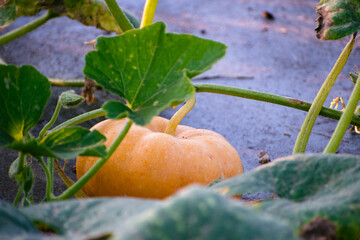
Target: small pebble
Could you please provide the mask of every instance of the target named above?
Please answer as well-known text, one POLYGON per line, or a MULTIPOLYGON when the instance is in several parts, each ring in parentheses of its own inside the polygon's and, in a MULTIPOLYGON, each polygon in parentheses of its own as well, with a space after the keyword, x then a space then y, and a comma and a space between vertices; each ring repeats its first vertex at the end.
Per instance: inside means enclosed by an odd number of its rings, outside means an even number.
POLYGON ((263 11, 262 13, 264 18, 268 20, 275 20, 275 18, 273 14, 267 11, 263 11))
POLYGON ((259 163, 264 164, 265 164, 271 161, 269 154, 263 150, 261 150, 258 154, 258 159, 259 163))

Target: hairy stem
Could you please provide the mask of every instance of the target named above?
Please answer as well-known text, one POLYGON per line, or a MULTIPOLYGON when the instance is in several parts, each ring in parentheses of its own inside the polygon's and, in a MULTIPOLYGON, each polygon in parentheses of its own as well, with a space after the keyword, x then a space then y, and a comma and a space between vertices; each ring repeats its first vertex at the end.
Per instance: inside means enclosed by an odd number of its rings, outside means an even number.
POLYGON ((17 193, 13 202, 13 205, 16 206, 17 206, 20 199, 21 195, 23 191, 23 187, 21 184, 18 189, 17 193))
POLYGON ((90 179, 94 176, 107 161, 112 155, 120 144, 126 135, 130 128, 133 123, 132 119, 128 121, 124 127, 115 140, 108 149, 107 152, 107 156, 99 159, 91 168, 88 172, 87 172, 73 185, 61 194, 60 196, 53 198, 53 200, 63 200, 68 199, 75 195, 90 179))
POLYGON ((97 110, 90 111, 68 120, 60 124, 49 131, 47 132, 50 133, 56 131, 63 128, 73 126, 84 122, 95 118, 101 117, 106 115, 106 112, 102 109, 95 109, 97 110))
POLYGON ((293 151, 294 154, 299 153, 304 153, 306 149, 307 143, 311 132, 317 117, 329 93, 337 78, 344 66, 351 52, 355 42, 355 33, 345 47, 327 78, 324 82, 315 99, 309 110, 309 111, 304 121, 297 138, 293 151))
MULTIPOLYGON (((85 80, 83 79, 65 79, 49 78, 49 80, 52 86, 69 87, 84 87, 85 80)), ((96 86, 101 86, 97 84, 96 86)))
POLYGON ((115 20, 122 31, 125 32, 129 30, 134 29, 134 27, 130 22, 124 13, 118 5, 116 1, 117 0, 105 0, 106 4, 115 20))
POLYGON ((52 189, 52 181, 50 172, 48 168, 43 159, 43 157, 39 157, 41 158, 37 158, 37 159, 41 165, 45 173, 47 181, 46 184, 46 195, 45 200, 48 201, 51 199, 52 189))
MULTIPOLYGON (((221 94, 233 96, 250 99, 276 104, 297 109, 304 111, 308 111, 310 109, 311 103, 307 102, 297 99, 276 95, 267 93, 238 88, 226 86, 211 84, 193 84, 197 92, 204 92, 221 94)), ((342 112, 330 108, 322 107, 319 115, 326 117, 337 120, 341 118, 342 112)), ((360 116, 353 116, 351 123, 358 126, 360 125, 360 116)))
POLYGON ((41 140, 44 136, 47 131, 55 122, 58 116, 61 109, 62 104, 60 100, 60 98, 59 98, 54 112, 52 118, 50 120, 43 128, 40 132, 38 139, 39 140, 41 140))
POLYGON ((170 120, 167 125, 164 133, 174 136, 176 131, 177 126, 178 126, 181 121, 193 108, 195 106, 196 100, 195 96, 193 97, 187 101, 185 105, 184 105, 174 114, 170 120))
POLYGON ((9 42, 24 35, 33 30, 41 26, 51 19, 58 17, 60 16, 54 12, 48 11, 46 13, 33 21, 9 32, 1 36, 0 37, 0 46, 9 42))
MULTIPOLYGON (((68 188, 72 186, 74 183, 65 173, 58 162, 58 161, 55 160, 55 168, 57 173, 62 180, 63 182, 68 188)), ((87 196, 81 189, 76 193, 73 195, 77 198, 86 198, 87 196)))
POLYGON ((50 176, 51 187, 50 190, 52 196, 53 193, 53 188, 54 182, 53 184, 54 178, 54 158, 50 157, 47 160, 47 166, 49 170, 50 176))
POLYGON ((147 0, 145 4, 142 18, 140 28, 142 28, 148 25, 152 24, 154 17, 156 9, 158 2, 158 0, 147 0))
POLYGON ((339 121, 335 130, 327 146, 324 151, 324 153, 334 153, 336 152, 347 129, 351 121, 351 120, 360 98, 360 78, 359 76, 356 83, 345 110, 339 121))

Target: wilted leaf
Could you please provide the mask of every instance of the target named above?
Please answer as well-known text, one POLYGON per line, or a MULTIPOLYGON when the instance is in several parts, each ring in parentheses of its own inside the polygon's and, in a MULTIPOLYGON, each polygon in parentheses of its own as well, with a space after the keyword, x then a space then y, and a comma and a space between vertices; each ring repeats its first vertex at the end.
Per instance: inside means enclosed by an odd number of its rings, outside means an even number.
POLYGON ((114 37, 101 37, 97 39, 96 50, 87 54, 84 72, 89 78, 93 79, 102 86, 126 100, 128 105, 113 102, 106 104, 104 108, 108 111, 109 116, 121 117, 128 116, 134 120, 137 124, 144 125, 150 122, 151 118, 166 108, 184 101, 194 95, 195 91, 190 81, 191 78, 207 70, 219 59, 224 55, 226 48, 223 44, 195 37, 190 35, 165 33, 165 25, 159 22, 139 30, 129 31, 122 35, 114 37))
POLYGON ((50 84, 47 78, 41 74, 32 66, 26 66, 18 67, 11 65, 0 65, 0 139, 0 146, 9 144, 14 140, 20 141, 29 130, 34 127, 34 126, 40 118, 46 105, 48 99, 51 93, 50 88, 50 84))
POLYGON ((275 161, 271 164, 266 165, 255 170, 224 181, 211 187, 217 191, 224 192, 228 195, 251 193, 274 193, 281 198, 277 200, 266 201, 259 205, 257 209, 289 220, 289 221, 294 228, 298 233, 303 226, 315 218, 320 217, 327 219, 336 226, 338 239, 360 239, 360 233, 360 156, 346 155, 319 155, 297 155, 275 161))
POLYGON ((7 147, 30 154, 34 156, 43 156, 54 157, 58 158, 65 159, 73 158, 79 155, 97 156, 101 157, 106 156, 106 149, 104 145, 105 137, 97 131, 90 131, 86 129, 79 127, 70 127, 55 131, 46 136, 40 143, 35 139, 25 142, 19 141, 13 143, 7 147))
MULTIPOLYGON (((62 1, 44 0, 16 0, 17 16, 34 16, 43 10, 49 10, 53 13, 62 16, 66 16, 74 20, 76 20, 87 26, 94 26, 103 30, 108 31, 122 33, 119 27, 104 3, 102 1, 94 0, 66 0, 62 1)), ((139 21, 134 17, 130 14, 124 11, 125 14, 129 19, 135 28, 139 26, 139 21)))
POLYGON ((356 0, 321 0, 319 4, 317 5, 316 10, 320 16, 317 20, 318 24, 317 28, 315 29, 317 38, 323 40, 336 40, 354 33, 360 29, 360 1, 356 0))

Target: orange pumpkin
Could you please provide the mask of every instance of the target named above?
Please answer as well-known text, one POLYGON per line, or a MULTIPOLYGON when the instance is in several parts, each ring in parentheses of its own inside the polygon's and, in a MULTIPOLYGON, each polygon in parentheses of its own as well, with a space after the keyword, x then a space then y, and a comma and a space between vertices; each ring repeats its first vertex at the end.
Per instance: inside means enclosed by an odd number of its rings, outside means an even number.
MULTIPOLYGON (((177 126, 174 136, 164 133, 169 120, 161 117, 154 117, 150 124, 144 127, 133 124, 123 141, 108 161, 83 188, 84 192, 90 196, 128 196, 150 198, 164 198, 172 194, 178 189, 192 183, 198 183, 207 184, 218 178, 228 178, 243 173, 243 168, 240 157, 236 151, 227 141, 224 137, 210 130, 198 129, 181 125, 177 126)), ((95 125, 92 129, 99 130, 107 139, 105 144, 108 148, 126 124, 127 119, 119 120, 106 120, 95 125)), ((97 161, 96 157, 79 156, 76 163, 77 177, 80 178, 97 161)))

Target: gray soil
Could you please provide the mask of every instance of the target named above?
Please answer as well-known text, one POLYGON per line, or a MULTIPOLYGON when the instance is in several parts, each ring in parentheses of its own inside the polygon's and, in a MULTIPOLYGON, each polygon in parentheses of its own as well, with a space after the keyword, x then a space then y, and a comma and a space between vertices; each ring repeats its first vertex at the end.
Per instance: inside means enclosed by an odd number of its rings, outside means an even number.
MULTIPOLYGON (((317 1, 309 0, 286 1, 274 0, 270 1, 262 0, 251 1, 241 0, 229 0, 225 1, 211 0, 203 1, 183 0, 179 1, 165 0, 159 2, 155 20, 166 22, 168 32, 187 33, 222 42, 228 46, 227 55, 210 70, 200 76, 228 75, 235 76, 251 76, 249 79, 222 78, 207 80, 194 80, 194 82, 221 84, 260 91, 292 97, 307 101, 312 101, 349 38, 336 41, 320 41, 316 39, 314 30, 317 16, 314 9, 317 1), (271 12, 275 19, 269 20, 264 18, 263 11, 271 12)), ((267 103, 227 96, 204 93, 198 93, 196 106, 181 123, 185 125, 213 130, 225 136, 238 152, 247 171, 259 167, 258 154, 262 149, 267 152, 271 160, 291 154, 298 133, 306 113, 301 111, 267 103)), ((12 42, 0 47, 0 55, 9 64, 22 65, 27 64, 35 66, 40 72, 48 77, 63 78, 83 78, 82 70, 84 66, 84 56, 92 48, 82 43, 110 33, 91 27, 87 27, 65 17, 61 17, 50 21, 40 28, 12 42)), ((347 102, 354 85, 349 81, 348 74, 358 62, 360 55, 360 47, 357 43, 343 71, 340 75, 325 104, 329 105, 333 98, 341 96, 347 102)), ((307 153, 321 153, 326 145, 338 122, 320 116, 316 122, 307 149, 307 153)), ((16 157, 16 152, 0 149, 0 198, 11 202, 17 191, 15 182, 8 178, 8 169, 11 163, 16 157)), ((58 123, 89 110, 98 108, 106 100, 114 97, 106 92, 96 91, 97 101, 89 107, 85 103, 76 109, 62 110, 58 123)), ((339 153, 360 154, 359 135, 346 134, 339 148, 339 153)), ((34 131, 35 135, 49 119, 54 109, 58 94, 68 89, 55 87, 43 117, 34 131)), ((39 164, 34 161, 32 167, 36 174, 35 197, 37 201, 43 197, 45 180, 39 164)), ((141 16, 144 1, 123 0, 120 5, 137 16, 141 16)), ((29 21, 30 17, 21 17, 0 34, 4 33, 29 21)), ((55 185, 56 194, 66 189, 57 177, 55 185)), ((175 111, 169 108, 160 115, 170 118, 175 111)), ((75 180, 75 175, 71 168, 73 160, 67 166, 67 173, 75 180)), ((89 127, 101 119, 96 119, 83 124, 89 127)), ((78 88, 74 90, 80 93, 82 89, 78 88)))

